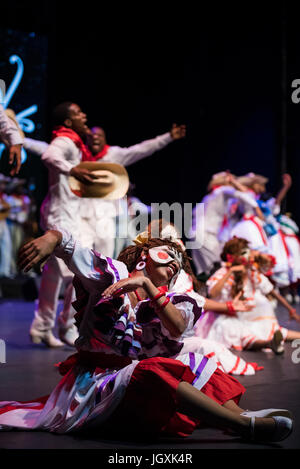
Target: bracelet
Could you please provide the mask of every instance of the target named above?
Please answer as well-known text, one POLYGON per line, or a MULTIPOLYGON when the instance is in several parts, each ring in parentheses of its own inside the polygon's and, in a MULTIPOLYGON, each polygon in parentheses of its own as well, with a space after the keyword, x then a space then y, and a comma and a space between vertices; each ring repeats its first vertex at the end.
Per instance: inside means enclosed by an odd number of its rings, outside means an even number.
POLYGON ((226 302, 226 304, 228 313, 233 313, 233 316, 236 311, 233 305, 233 302, 231 301, 230 301, 226 302))
POLYGON ((151 302, 157 301, 159 299, 166 294, 164 293, 166 292, 160 292, 152 298, 151 302))
POLYGON ((156 312, 160 312, 170 301, 170 298, 168 297, 166 297, 165 301, 160 306, 158 305, 155 306, 155 310, 156 312))

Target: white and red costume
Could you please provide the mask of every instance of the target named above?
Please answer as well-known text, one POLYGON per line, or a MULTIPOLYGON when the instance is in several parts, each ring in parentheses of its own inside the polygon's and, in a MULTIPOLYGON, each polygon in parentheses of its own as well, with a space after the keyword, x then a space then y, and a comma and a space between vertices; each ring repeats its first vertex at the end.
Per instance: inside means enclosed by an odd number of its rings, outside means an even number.
MULTIPOLYGON (((127 295, 112 299, 105 299, 100 295, 108 286, 129 275, 125 264, 82 247, 67 233, 63 233, 62 243, 54 253, 64 260, 75 275, 77 322, 80 334, 76 344, 78 352, 60 366, 63 377, 49 397, 28 403, 10 402, 0 402, 0 426, 1 430, 18 429, 46 430, 57 433, 65 433, 79 430, 109 428, 126 430, 127 435, 133 431, 139 433, 170 434, 184 436, 193 432, 200 422, 176 411, 176 389, 181 381, 186 381, 222 405, 230 399, 238 401, 245 389, 235 379, 224 374, 217 367, 215 361, 196 353, 182 353, 184 345, 182 337, 174 338, 157 317, 149 299, 140 301, 133 309, 127 295)), ((187 295, 171 293, 167 296, 181 313, 188 333, 201 313, 196 301, 187 295)))
POLYGON ((219 262, 223 244, 219 239, 219 235, 224 223, 224 219, 227 214, 228 208, 228 203, 231 199, 235 199, 247 207, 249 206, 253 208, 257 207, 257 201, 247 193, 239 191, 230 186, 223 185, 214 188, 209 194, 205 196, 200 204, 197 204, 193 211, 193 223, 191 237, 203 245, 197 249, 192 249, 192 256, 195 267, 198 274, 204 273, 209 274, 215 262, 219 262), (201 203, 204 204, 204 220, 201 220, 201 203))
MULTIPOLYGON (((184 337, 184 352, 187 353, 193 352, 200 353, 215 360, 219 368, 226 373, 236 375, 254 375, 257 370, 264 369, 253 362, 247 362, 241 357, 237 356, 233 353, 223 344, 215 340, 211 340, 202 335, 202 319, 206 320, 206 314, 204 313, 198 320, 191 331, 184 337)), ((181 270, 179 275, 172 290, 178 293, 184 293, 190 296, 196 300, 199 307, 204 308, 206 299, 194 290, 192 278, 185 271, 181 270)))
MULTIPOLYGON (((236 312, 234 316, 230 316, 223 314, 207 311, 197 324, 197 334, 204 338, 218 342, 229 348, 240 350, 251 348, 252 343, 260 340, 264 341, 271 340, 276 330, 280 329, 285 340, 288 330, 279 326, 272 304, 266 297, 274 288, 273 284, 262 274, 254 268, 248 270, 247 276, 244 283, 243 290, 244 297, 250 299, 254 303, 254 307, 251 311, 245 312, 236 312)), ((221 292, 214 300, 222 302, 232 301, 231 289, 234 282, 233 273, 226 282, 221 292)), ((227 267, 222 267, 212 275, 207 282, 208 289, 209 293, 215 285, 224 277, 227 272, 227 267)))

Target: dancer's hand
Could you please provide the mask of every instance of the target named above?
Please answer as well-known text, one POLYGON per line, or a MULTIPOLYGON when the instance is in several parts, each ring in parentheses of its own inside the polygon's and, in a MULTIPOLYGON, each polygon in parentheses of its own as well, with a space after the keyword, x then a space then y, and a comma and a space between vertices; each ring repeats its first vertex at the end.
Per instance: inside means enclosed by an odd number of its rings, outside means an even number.
POLYGON ((13 176, 17 175, 19 173, 21 166, 21 151, 22 147, 21 143, 16 145, 11 145, 9 148, 9 164, 12 165, 14 164, 14 166, 10 172, 10 175, 13 176))
POLYGON ((55 230, 49 230, 42 236, 31 241, 26 244, 19 250, 18 257, 18 267, 25 272, 27 272, 39 263, 40 263, 40 270, 44 266, 49 257, 52 253, 57 245, 61 243, 62 236, 60 232, 55 230))
POLYGON ((85 183, 86 184, 91 184, 93 183, 96 178, 97 180, 99 176, 98 176, 90 170, 85 168, 79 168, 76 166, 71 169, 70 174, 72 176, 81 182, 85 183))
POLYGON ((186 125, 178 125, 174 123, 170 131, 171 136, 173 140, 175 140, 183 138, 186 136, 186 125))
POLYGON ((283 173, 282 179, 284 187, 288 189, 291 187, 292 183, 292 179, 290 175, 291 174, 286 173, 284 175, 283 173))
POLYGON ((246 267, 242 264, 240 265, 235 265, 230 267, 230 271, 231 273, 236 272, 240 272, 245 273, 246 271, 246 267))
POLYGON ((297 315, 296 309, 291 307, 289 310, 289 313, 290 319, 297 320, 295 321, 300 323, 300 316, 298 313, 297 315))
POLYGON ((244 300, 240 300, 240 298, 242 294, 242 292, 239 292, 238 295, 235 296, 232 302, 233 308, 234 306, 235 311, 246 312, 251 311, 254 307, 255 305, 252 301, 252 304, 250 303, 249 302, 254 299, 252 298, 248 298, 244 300))
POLYGON ((102 293, 102 297, 104 298, 115 297, 123 295, 125 293, 132 292, 136 290, 138 288, 144 288, 145 284, 148 280, 150 280, 143 276, 136 276, 120 280, 109 287, 102 293))

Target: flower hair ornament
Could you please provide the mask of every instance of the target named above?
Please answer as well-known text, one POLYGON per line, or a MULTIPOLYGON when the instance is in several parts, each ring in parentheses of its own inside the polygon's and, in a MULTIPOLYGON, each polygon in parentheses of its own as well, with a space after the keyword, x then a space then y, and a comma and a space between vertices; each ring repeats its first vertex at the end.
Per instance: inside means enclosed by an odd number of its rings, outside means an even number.
POLYGON ((229 267, 230 267, 235 264, 237 265, 241 264, 242 265, 248 266, 252 264, 252 262, 250 258, 250 250, 248 249, 247 248, 244 252, 244 253, 237 255, 227 254, 226 257, 226 266, 229 267))
POLYGON ((134 244, 139 245, 143 244, 148 241, 150 237, 148 232, 146 231, 143 232, 138 234, 134 240, 133 241, 134 244))

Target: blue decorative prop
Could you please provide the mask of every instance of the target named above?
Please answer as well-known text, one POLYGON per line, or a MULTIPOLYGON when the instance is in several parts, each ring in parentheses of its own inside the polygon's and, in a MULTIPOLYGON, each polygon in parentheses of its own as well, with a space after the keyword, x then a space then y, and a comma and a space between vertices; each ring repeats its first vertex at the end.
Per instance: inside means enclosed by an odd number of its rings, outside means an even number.
MULTIPOLYGON (((24 67, 22 59, 17 55, 11 55, 8 61, 12 64, 17 64, 17 70, 15 75, 9 87, 4 97, 0 87, 0 101, 5 109, 7 108, 21 81, 24 73, 24 67)), ((23 132, 30 133, 34 132, 35 128, 35 123, 30 119, 27 118, 38 111, 38 106, 35 104, 15 115, 18 123, 23 132)), ((21 160, 22 164, 27 160, 27 154, 24 148, 22 148, 21 160)), ((0 159, 5 148, 5 144, 0 144, 0 159)))

